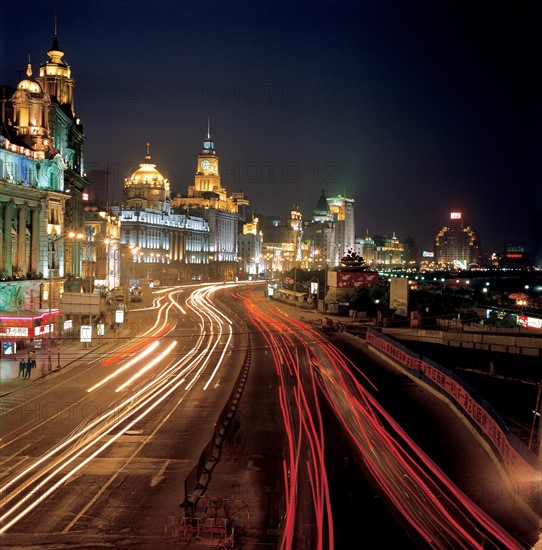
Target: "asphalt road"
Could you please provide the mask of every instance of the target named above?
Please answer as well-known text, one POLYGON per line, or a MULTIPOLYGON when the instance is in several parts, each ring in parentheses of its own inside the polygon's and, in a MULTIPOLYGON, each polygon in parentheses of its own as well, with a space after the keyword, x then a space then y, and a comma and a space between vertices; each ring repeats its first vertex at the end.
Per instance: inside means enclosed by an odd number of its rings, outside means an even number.
MULTIPOLYGON (((446 403, 409 378, 400 370, 373 353, 361 340, 344 333, 332 333, 329 337, 362 371, 376 387, 372 392, 385 409, 396 419, 408 434, 461 490, 470 500, 488 513, 498 524, 519 541, 522 547, 529 547, 538 541, 538 529, 526 516, 495 462, 475 435, 457 416, 446 403)), ((209 493, 223 498, 240 497, 250 506, 253 529, 242 540, 241 548, 256 549, 273 544, 278 509, 269 504, 280 503, 280 493, 275 485, 270 487, 269 480, 275 480, 277 475, 276 465, 268 451, 274 426, 276 440, 281 437, 273 395, 277 389, 272 373, 263 381, 266 354, 271 353, 265 346, 259 351, 262 355, 251 370, 251 382, 247 387, 238 412, 241 428, 237 446, 225 446, 220 462, 214 471, 209 493), (276 411, 270 418, 262 417, 262 411, 276 411), (252 471, 257 463, 257 475, 252 471), (266 457, 257 461, 253 457, 266 457)), ((322 406, 325 417, 326 461, 333 513, 336 548, 429 548, 406 524, 366 474, 364 465, 357 458, 352 442, 339 427, 331 411, 322 406)), ((297 319, 309 320, 311 313, 279 304, 281 308, 297 319)), ((277 443, 273 453, 279 452, 277 443)))
MULTIPOLYGON (((114 367, 102 365, 115 354, 86 358, 3 399, 0 452, 3 514, 13 505, 9 497, 16 485, 27 498, 21 501, 20 512, 37 500, 43 501, 0 536, 4 548, 173 548, 164 525, 182 512, 183 484, 215 430, 215 423, 236 382, 247 350, 242 326, 228 322, 202 302, 189 304, 184 289, 174 306, 165 293, 155 309, 131 314, 140 335, 151 324, 160 346, 148 358, 158 360, 160 352, 175 342, 175 352, 162 358, 127 389, 115 391, 133 375, 129 369, 90 392, 114 367), (99 414, 113 409, 116 422, 134 402, 132 420, 161 395, 165 395, 161 403, 132 425, 125 419, 116 432, 98 433, 98 428, 84 431, 99 414), (43 464, 59 461, 48 484, 67 480, 47 494, 50 485, 32 485, 34 474, 43 467, 28 468, 44 456, 43 464), (75 435, 61 453, 66 453, 64 461, 46 455, 47 450, 75 435), (87 463, 94 450, 90 447, 76 456, 73 452, 98 436, 103 449, 87 463), (23 476, 13 486, 7 486, 19 472, 23 476), (201 358, 188 371, 188 359, 201 358)), ((221 446, 220 459, 213 469, 204 495, 222 499, 235 509, 249 510, 237 543, 244 549, 278 548, 285 531, 286 509, 284 468, 291 449, 285 437, 284 409, 277 398, 281 386, 277 368, 276 347, 247 316, 247 303, 239 298, 237 290, 226 288, 222 294, 226 305, 248 319, 252 353, 249 376, 237 408, 235 437, 227 437, 221 446)), ((343 333, 332 333, 329 338, 378 388, 369 390, 415 441, 471 499, 527 547, 538 539, 538 532, 524 516, 487 452, 447 405, 372 352, 360 340, 343 333)), ((319 406, 323 433, 306 431, 302 440, 325 441, 325 469, 308 453, 298 454, 329 487, 327 494, 332 508, 335 548, 419 548, 425 546, 377 487, 333 409, 320 398, 301 409, 292 397, 296 384, 288 379, 290 411, 296 437, 303 427, 302 418, 319 406)), ((292 548, 314 550, 315 532, 321 528, 324 547, 332 547, 324 518, 311 516, 310 476, 300 475, 298 500, 292 548)), ((308 387, 311 362, 294 353, 290 367, 304 364, 303 385, 308 387)), ((319 315, 281 306, 291 317, 292 325, 319 315)), ((115 368, 142 357, 143 346, 112 362, 115 368)), ((283 339, 289 324, 270 332, 283 339)), ((281 340, 282 353, 289 353, 287 340, 281 340)), ((119 344, 135 345, 139 340, 131 338, 119 344)), ((174 548, 192 547, 176 541, 174 548)), ((318 500, 325 511, 325 498, 318 500)))

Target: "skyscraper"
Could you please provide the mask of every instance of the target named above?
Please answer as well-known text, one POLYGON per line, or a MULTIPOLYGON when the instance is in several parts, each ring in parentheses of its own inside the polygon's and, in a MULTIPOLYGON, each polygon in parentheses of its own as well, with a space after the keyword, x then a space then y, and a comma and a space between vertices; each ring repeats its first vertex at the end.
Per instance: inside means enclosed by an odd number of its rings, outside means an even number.
POLYGON ((332 259, 334 266, 349 250, 353 250, 355 245, 355 230, 354 207, 354 200, 339 195, 335 197, 327 198, 329 209, 332 213, 335 224, 335 253, 336 257, 332 259))
POLYGON ((450 222, 448 226, 444 226, 437 234, 435 240, 435 259, 437 264, 446 267, 462 268, 464 269, 473 264, 478 264, 480 256, 480 241, 478 235, 471 227, 463 227, 462 214, 458 212, 452 212, 450 215, 450 222))

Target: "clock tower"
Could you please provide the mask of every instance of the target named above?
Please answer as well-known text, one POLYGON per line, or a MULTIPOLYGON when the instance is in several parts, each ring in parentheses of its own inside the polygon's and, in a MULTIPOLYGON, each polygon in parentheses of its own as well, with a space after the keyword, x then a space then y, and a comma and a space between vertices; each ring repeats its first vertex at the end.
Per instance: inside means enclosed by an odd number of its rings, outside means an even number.
POLYGON ((192 196, 199 196, 203 193, 211 192, 217 194, 220 200, 227 200, 227 193, 226 189, 222 188, 218 165, 218 157, 215 150, 213 141, 210 136, 209 126, 206 137, 203 143, 203 146, 197 160, 197 166, 193 188, 189 188, 189 197, 192 190, 192 196))

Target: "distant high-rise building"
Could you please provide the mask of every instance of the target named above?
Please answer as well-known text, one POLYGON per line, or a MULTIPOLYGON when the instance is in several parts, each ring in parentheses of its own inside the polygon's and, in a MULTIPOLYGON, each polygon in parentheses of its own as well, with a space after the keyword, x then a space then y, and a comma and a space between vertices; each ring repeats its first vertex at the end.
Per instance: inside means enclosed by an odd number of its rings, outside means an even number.
POLYGON ((308 258, 307 261, 307 267, 313 267, 320 268, 325 266, 332 267, 336 265, 337 259, 337 255, 335 241, 335 224, 334 217, 327 200, 323 189, 313 214, 312 220, 305 222, 303 228, 303 242, 307 243, 308 258))
POLYGON ((450 224, 441 228, 437 234, 435 240, 435 260, 438 265, 449 267, 462 268, 467 268, 469 265, 478 264, 480 257, 480 240, 477 234, 472 228, 463 226, 462 217, 461 213, 457 212, 450 213, 450 224))
POLYGON ((418 251, 417 246, 415 239, 411 237, 405 238, 403 243, 404 247, 404 261, 405 267, 412 267, 418 265, 419 261, 418 251))
POLYGON ((345 198, 340 195, 326 199, 333 217, 335 224, 335 239, 336 255, 332 260, 333 265, 337 265, 337 263, 342 257, 346 255, 348 251, 354 249, 355 239, 354 199, 345 198))

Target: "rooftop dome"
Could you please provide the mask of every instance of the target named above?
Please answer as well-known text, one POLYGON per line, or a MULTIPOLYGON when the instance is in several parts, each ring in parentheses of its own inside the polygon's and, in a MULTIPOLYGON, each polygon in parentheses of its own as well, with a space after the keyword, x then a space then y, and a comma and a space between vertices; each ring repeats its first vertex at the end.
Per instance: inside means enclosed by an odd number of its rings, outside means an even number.
POLYGON ((24 90, 36 94, 42 94, 42 89, 39 83, 35 80, 31 78, 32 74, 32 69, 30 61, 30 55, 29 57, 29 61, 26 72, 27 78, 20 81, 17 86, 17 90, 24 90))
POLYGON ((134 172, 130 178, 127 178, 126 183, 129 185, 138 184, 159 185, 163 185, 165 179, 161 173, 157 170, 154 164, 144 163, 140 164, 140 168, 134 172))
POLYGON ((151 158, 149 152, 150 144, 147 142, 147 153, 145 157, 145 162, 140 165, 139 169, 134 172, 130 177, 125 180, 125 186, 128 187, 134 185, 146 185, 154 187, 159 187, 169 189, 169 182, 156 168, 155 164, 150 163, 151 158))
POLYGON ((41 94, 42 92, 41 85, 40 87, 39 83, 34 80, 30 79, 23 79, 17 86, 17 90, 25 90, 31 93, 36 93, 41 94))

